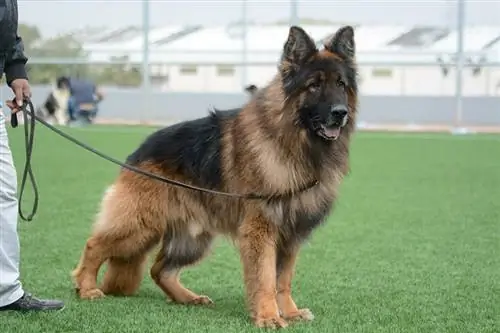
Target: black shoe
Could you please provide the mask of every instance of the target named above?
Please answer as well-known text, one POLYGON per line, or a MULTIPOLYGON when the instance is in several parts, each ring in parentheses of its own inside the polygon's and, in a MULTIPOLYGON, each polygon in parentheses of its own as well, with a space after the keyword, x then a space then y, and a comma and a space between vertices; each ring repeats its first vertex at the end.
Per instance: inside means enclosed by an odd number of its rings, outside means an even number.
POLYGON ((64 303, 60 301, 56 300, 44 300, 38 299, 30 294, 26 292, 22 297, 13 303, 2 307, 0 307, 0 311, 5 311, 9 310, 18 311, 39 311, 56 310, 60 310, 64 308, 64 303))

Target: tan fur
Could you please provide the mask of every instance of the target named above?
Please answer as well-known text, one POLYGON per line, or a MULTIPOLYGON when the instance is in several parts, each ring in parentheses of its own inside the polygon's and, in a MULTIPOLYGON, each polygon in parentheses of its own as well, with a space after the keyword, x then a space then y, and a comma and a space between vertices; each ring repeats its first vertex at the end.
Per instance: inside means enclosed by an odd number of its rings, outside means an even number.
MULTIPOLYGON (((260 89, 244 108, 238 117, 223 124, 224 131, 222 140, 223 184, 219 190, 236 193, 284 193, 297 190, 316 179, 320 184, 285 201, 275 202, 245 200, 207 194, 172 186, 123 169, 114 183, 105 193, 92 233, 85 246, 80 262, 72 274, 81 298, 93 299, 108 294, 132 295, 139 288, 146 256, 158 243, 162 243, 150 272, 151 277, 170 299, 181 304, 212 304, 208 296, 198 295, 180 283, 181 268, 168 269, 168 254, 179 249, 197 254, 193 264, 201 260, 210 250, 211 239, 219 235, 229 236, 239 246, 248 304, 255 325, 259 327, 286 327, 288 320, 312 320, 313 314, 307 309, 299 309, 291 297, 291 284, 300 243, 294 239, 293 229, 284 218, 286 205, 290 212, 315 213, 324 202, 334 201, 340 183, 348 170, 348 146, 354 127, 357 102, 353 91, 349 92, 349 121, 338 140, 331 147, 339 152, 334 163, 313 170, 309 161, 303 158, 310 146, 305 130, 297 128, 292 116, 296 111, 298 100, 286 100, 279 73, 266 89, 260 89), (97 287, 97 272, 105 261, 109 265, 102 286, 97 287), (280 245, 284 252, 279 254, 282 265, 278 273, 276 264, 280 245), (273 138, 266 137, 264 124, 273 130, 273 138), (168 241, 165 235, 174 235, 168 241)), ((153 163, 142 163, 141 169, 189 184, 191 180, 182 174, 153 163)), ((318 57, 336 57, 331 52, 321 51, 318 57)))

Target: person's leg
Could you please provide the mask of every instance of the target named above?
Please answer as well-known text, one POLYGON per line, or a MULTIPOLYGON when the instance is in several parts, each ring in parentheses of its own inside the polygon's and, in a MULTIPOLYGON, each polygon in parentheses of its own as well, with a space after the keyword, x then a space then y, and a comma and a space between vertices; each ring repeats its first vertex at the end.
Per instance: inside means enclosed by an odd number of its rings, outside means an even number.
POLYGON ((97 116, 98 111, 98 107, 96 103, 94 110, 91 113, 91 118, 93 122, 97 116))
POLYGON ((22 297, 24 293, 22 286, 19 280, 19 258, 20 254, 19 241, 17 230, 17 224, 18 204, 16 195, 17 185, 17 178, 13 163, 11 151, 10 151, 4 116, 0 113, 0 212, 1 210, 0 219, 0 307, 13 303, 22 297))
POLYGON ((16 196, 17 188, 17 177, 9 144, 4 115, 0 108, 0 222, 0 311, 7 310, 58 310, 64 308, 64 303, 58 301, 37 299, 30 294, 24 291, 19 278, 20 245, 17 230, 18 201, 16 196))
POLYGON ((75 105, 73 96, 70 96, 68 100, 68 110, 69 122, 76 120, 75 116, 75 105))

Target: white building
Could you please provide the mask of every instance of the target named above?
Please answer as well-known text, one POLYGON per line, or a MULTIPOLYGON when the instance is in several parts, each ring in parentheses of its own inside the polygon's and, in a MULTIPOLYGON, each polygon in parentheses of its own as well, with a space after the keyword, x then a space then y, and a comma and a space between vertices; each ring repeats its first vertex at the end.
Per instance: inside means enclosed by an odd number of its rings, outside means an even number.
MULTIPOLYGON (((150 33, 150 68, 152 76, 163 77, 164 89, 170 91, 241 92, 244 84, 265 85, 276 72, 278 61, 289 30, 288 26, 252 25, 247 28, 247 42, 244 46, 241 27, 233 25, 225 27, 173 26, 152 29, 150 33), (249 62, 248 66, 241 65, 249 62)), ((456 32, 442 27, 425 27, 362 25, 356 27, 356 38, 362 94, 402 95, 449 95, 455 92, 455 68, 439 65, 451 61, 456 47, 456 32)), ((130 28, 120 32, 99 38, 90 43, 85 43, 85 48, 91 55, 91 60, 101 62, 109 61, 114 57, 125 57, 132 63, 139 64, 142 60, 143 35, 139 28, 130 28)), ((467 27, 465 35, 464 46, 468 63, 500 62, 500 27, 467 27)), ((464 72, 464 94, 469 95, 500 94, 500 67, 479 67, 467 67, 464 72)), ((335 32, 340 26, 316 25, 303 25, 304 29, 318 42, 335 32)))
MULTIPOLYGON (((454 66, 443 66, 439 64, 456 60, 454 54, 457 43, 457 33, 444 28, 434 27, 415 27, 399 37, 384 47, 387 52, 395 52, 391 54, 386 53, 382 55, 367 54, 359 59, 363 62, 380 61, 391 62, 401 62, 401 66, 385 66, 391 73, 386 80, 376 82, 372 80, 363 87, 367 92, 372 93, 419 95, 455 95, 456 81, 456 72, 454 66), (393 86, 394 90, 387 91, 389 83, 393 86), (421 63, 415 67, 413 63, 421 63)), ((466 63, 478 65, 474 67, 465 67, 463 74, 463 90, 465 95, 498 95, 498 85, 500 81, 500 68, 481 67, 482 63, 489 61, 498 63, 500 59, 500 27, 469 27, 464 33, 464 51, 466 55, 466 63)))
MULTIPOLYGON (((242 32, 239 27, 219 27, 202 29, 165 45, 157 50, 152 50, 151 62, 159 66, 163 63, 168 62, 172 65, 168 68, 169 78, 166 88, 170 91, 207 91, 214 92, 241 91, 244 85, 248 84, 265 85, 276 72, 280 55, 288 34, 288 26, 255 26, 248 29, 247 34, 246 53, 243 43, 242 32), (248 66, 241 65, 248 62, 248 66)), ((338 27, 313 26, 304 28, 316 39, 320 39, 334 32, 338 27)), ((140 56, 133 60, 141 61, 140 56)))
MULTIPOLYGON (((141 26, 131 26, 121 29, 107 30, 97 35, 96 34, 82 38, 84 50, 88 52, 90 56, 89 58, 91 62, 104 62, 119 58, 137 59, 138 57, 142 59, 143 45, 144 38, 141 26)), ((173 39, 179 38, 185 35, 193 32, 201 28, 201 26, 167 26, 150 29, 149 36, 150 47, 152 50, 160 48, 164 44, 169 42, 173 39)))

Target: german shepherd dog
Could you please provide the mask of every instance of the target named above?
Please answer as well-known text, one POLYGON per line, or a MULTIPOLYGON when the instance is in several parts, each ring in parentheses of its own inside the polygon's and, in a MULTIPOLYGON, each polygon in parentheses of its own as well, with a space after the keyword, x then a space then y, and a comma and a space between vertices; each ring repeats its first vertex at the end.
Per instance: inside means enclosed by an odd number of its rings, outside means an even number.
POLYGON ((347 173, 350 141, 354 129, 357 110, 357 83, 354 32, 351 26, 341 27, 319 51, 313 40, 301 27, 292 26, 289 31, 276 76, 240 109, 228 111, 213 111, 208 117, 182 122, 159 130, 150 135, 127 159, 127 163, 156 174, 189 184, 213 190, 240 194, 255 193, 274 195, 274 199, 253 200, 223 196, 170 185, 125 169, 121 170, 115 181, 104 194, 91 236, 86 242, 79 264, 72 273, 79 298, 93 299, 108 295, 132 295, 139 289, 148 254, 157 244, 162 243, 149 273, 159 288, 174 302, 182 304, 212 304, 211 298, 191 291, 180 282, 181 270, 197 263, 206 256, 215 237, 221 235, 233 240, 239 251, 242 264, 247 305, 253 322, 257 327, 278 328, 287 326, 292 320, 312 320, 314 315, 307 309, 297 307, 291 295, 291 285, 299 249, 314 229, 327 219, 335 201, 340 182, 347 173), (106 261, 108 267, 100 287, 96 286, 98 271, 106 261), (317 185, 306 187, 315 181, 317 185))

